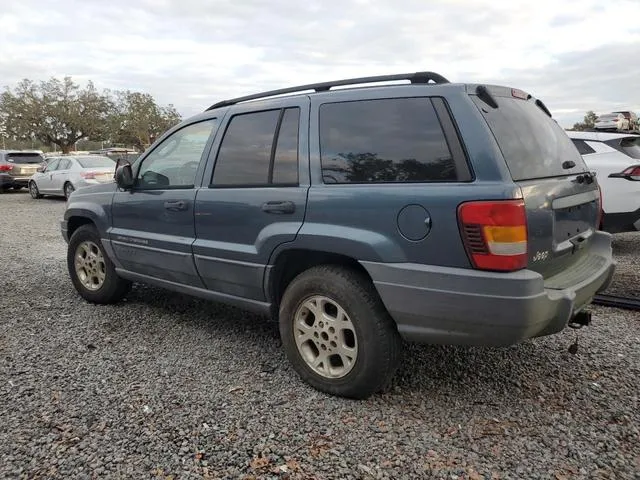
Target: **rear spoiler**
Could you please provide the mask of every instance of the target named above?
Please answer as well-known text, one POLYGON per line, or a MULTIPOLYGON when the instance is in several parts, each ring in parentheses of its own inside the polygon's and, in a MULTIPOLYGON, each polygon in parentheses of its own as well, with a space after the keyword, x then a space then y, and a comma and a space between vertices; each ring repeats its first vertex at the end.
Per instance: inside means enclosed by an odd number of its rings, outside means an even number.
MULTIPOLYGON (((467 94, 474 94, 490 107, 495 109, 499 107, 495 97, 515 98, 527 101, 534 97, 530 94, 519 89, 504 87, 489 85, 474 85, 471 89, 467 89, 467 94)), ((552 114, 543 102, 536 98, 534 102, 548 117, 552 118, 552 114)))

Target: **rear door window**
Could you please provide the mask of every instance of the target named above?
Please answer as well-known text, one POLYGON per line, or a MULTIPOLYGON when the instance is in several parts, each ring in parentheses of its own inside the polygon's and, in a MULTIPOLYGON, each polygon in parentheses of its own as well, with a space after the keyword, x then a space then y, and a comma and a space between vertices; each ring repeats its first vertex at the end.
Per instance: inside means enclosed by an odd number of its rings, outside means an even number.
MULTIPOLYGON (((320 106, 320 144, 323 181, 328 184, 369 183, 453 182, 470 179, 470 173, 464 159, 453 156, 432 100, 426 97, 367 100, 324 104, 320 106)), ((434 99, 441 102, 442 110, 446 113, 446 108, 440 99, 434 99)))
POLYGON ((482 113, 492 131, 509 169, 514 181, 567 175, 584 172, 587 168, 580 154, 564 130, 532 100, 529 101, 517 98, 493 95, 498 107, 493 109, 476 95, 470 96, 482 113), (567 161, 575 162, 575 167, 567 169, 563 168, 563 163, 567 161))
POLYGON ((290 108, 238 114, 231 118, 217 154, 211 187, 236 187, 289 186, 298 185, 298 153, 300 109, 296 107, 290 108))

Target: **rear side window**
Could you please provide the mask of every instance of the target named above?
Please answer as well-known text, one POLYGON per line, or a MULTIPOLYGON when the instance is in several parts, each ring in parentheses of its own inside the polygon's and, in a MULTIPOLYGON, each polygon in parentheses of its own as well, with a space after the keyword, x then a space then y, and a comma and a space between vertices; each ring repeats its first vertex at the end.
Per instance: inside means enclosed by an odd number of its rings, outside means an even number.
POLYGON ((11 162, 17 164, 31 164, 40 163, 44 160, 43 156, 36 153, 9 153, 6 158, 8 162, 11 162))
POLYGON ((212 186, 225 187, 278 185, 298 185, 298 131, 300 108, 281 109, 235 115, 230 121, 220 146, 214 169, 212 186))
MULTIPOLYGON (((323 180, 326 184, 459 181, 460 175, 431 98, 413 98, 383 99, 324 104, 320 108, 320 145, 323 180)), ((469 171, 462 174, 468 180, 469 171)), ((442 108, 447 111, 442 102, 442 108)))
POLYGON ((586 171, 586 166, 581 156, 563 129, 539 107, 532 101, 509 97, 494 96, 498 108, 492 108, 475 95, 470 95, 484 116, 501 150, 514 181, 566 175, 586 171), (576 166, 570 169, 563 169, 562 164, 566 161, 573 161, 576 166))
POLYGON ((576 139, 572 139, 572 141, 581 155, 586 155, 594 153, 596 151, 583 140, 576 139))

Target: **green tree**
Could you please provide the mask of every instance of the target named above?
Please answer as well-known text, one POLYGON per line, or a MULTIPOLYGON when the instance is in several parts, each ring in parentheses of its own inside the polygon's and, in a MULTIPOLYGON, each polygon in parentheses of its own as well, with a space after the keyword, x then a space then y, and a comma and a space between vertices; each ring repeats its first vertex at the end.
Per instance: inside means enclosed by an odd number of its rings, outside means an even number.
POLYGON ((582 131, 592 129, 595 127, 595 123, 598 117, 593 111, 588 111, 583 118, 583 122, 575 123, 571 130, 582 131))
POLYGON ((151 94, 126 91, 115 93, 115 110, 109 121, 109 140, 113 143, 117 143, 136 146, 139 150, 144 150, 159 136, 167 130, 181 121, 181 116, 172 105, 164 106, 157 105, 151 94))
POLYGON ((48 145, 58 145, 63 153, 68 153, 79 139, 99 139, 104 135, 107 120, 112 110, 112 103, 107 93, 99 93, 91 81, 84 88, 73 82, 69 76, 61 80, 54 78, 38 83, 26 79, 22 81, 12 90, 8 86, 0 96, 0 121, 6 132, 8 138, 21 142, 37 140, 48 145))

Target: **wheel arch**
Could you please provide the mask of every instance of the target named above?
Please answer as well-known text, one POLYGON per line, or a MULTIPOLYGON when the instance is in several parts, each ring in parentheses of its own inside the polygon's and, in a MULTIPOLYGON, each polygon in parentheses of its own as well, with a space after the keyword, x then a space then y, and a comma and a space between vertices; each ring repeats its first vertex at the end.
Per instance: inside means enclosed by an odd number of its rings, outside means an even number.
POLYGON ((265 276, 265 290, 267 297, 273 306, 276 314, 284 292, 293 279, 301 273, 311 268, 322 265, 335 265, 343 267, 358 273, 367 280, 373 283, 370 275, 358 260, 350 256, 324 250, 300 248, 288 248, 277 253, 265 276))

